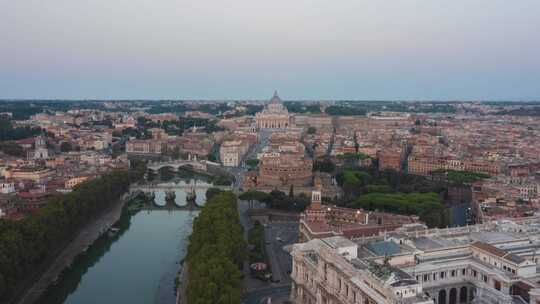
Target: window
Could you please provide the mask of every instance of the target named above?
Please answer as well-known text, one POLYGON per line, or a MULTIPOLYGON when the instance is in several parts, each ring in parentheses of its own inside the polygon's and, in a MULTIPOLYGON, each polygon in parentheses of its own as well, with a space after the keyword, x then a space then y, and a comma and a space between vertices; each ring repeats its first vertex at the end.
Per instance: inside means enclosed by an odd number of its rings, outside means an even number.
POLYGON ((429 280, 429 276, 426 274, 424 274, 423 279, 423 281, 428 281, 429 280))
POLYGON ((485 275, 482 276, 484 282, 488 283, 486 282, 488 282, 488 277, 485 275))
POLYGON ((473 277, 477 277, 477 272, 478 271, 474 270, 471 272, 473 273, 473 277))
POLYGON ((462 274, 463 276, 466 275, 466 269, 462 269, 462 274))
POLYGON ((451 271, 451 276, 454 277, 456 276, 456 271, 454 270, 451 271))
POLYGON ((443 279, 445 278, 445 272, 440 272, 440 278, 443 279))

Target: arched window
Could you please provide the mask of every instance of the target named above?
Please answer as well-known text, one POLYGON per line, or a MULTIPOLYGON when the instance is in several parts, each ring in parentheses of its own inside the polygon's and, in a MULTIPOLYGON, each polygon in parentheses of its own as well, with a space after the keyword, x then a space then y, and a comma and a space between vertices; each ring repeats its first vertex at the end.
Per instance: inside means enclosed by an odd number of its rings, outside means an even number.
POLYGON ((447 304, 446 301, 446 290, 442 289, 444 290, 440 290, 438 295, 438 299, 437 303, 440 304, 447 304))
POLYGON ((457 289, 455 288, 451 288, 449 294, 449 304, 457 304, 457 289))
POLYGON ((464 286, 460 288, 460 292, 459 301, 461 303, 466 303, 467 301, 467 295, 468 291, 467 287, 464 286))

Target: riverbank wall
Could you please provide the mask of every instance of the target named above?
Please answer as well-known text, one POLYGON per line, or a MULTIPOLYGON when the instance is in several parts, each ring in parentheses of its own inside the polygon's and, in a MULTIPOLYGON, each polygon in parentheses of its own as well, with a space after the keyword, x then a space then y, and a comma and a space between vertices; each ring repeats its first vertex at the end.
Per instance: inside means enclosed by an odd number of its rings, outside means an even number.
POLYGON ((70 266, 78 255, 83 252, 96 241, 99 237, 119 220, 124 206, 126 202, 133 198, 131 194, 125 193, 113 206, 104 212, 85 226, 77 235, 59 254, 45 270, 41 273, 33 284, 16 300, 11 302, 13 304, 32 304, 37 303, 50 285, 57 281, 63 270, 70 266))
POLYGON ((186 295, 188 279, 188 269, 189 267, 187 261, 184 260, 180 272, 178 276, 178 282, 177 291, 176 304, 187 304, 187 295, 186 295))

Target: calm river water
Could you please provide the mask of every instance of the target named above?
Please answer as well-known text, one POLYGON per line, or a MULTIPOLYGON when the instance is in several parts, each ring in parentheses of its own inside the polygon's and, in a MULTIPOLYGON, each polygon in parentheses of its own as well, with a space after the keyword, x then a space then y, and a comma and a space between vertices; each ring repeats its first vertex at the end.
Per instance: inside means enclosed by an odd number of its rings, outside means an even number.
MULTIPOLYGON (((119 303, 142 304, 175 304, 174 281, 180 262, 186 254, 187 238, 191 232, 193 219, 198 213, 193 211, 169 210, 156 210, 141 210, 134 214, 125 211, 117 225, 119 232, 113 235, 104 235, 93 244, 85 253, 81 254, 70 268, 66 270, 56 285, 50 287, 39 303, 50 304, 59 304, 63 303, 74 304, 115 304, 119 303)), ((161 195, 156 194, 156 201, 161 200, 161 195)), ((205 194, 197 193, 198 197, 205 194)))

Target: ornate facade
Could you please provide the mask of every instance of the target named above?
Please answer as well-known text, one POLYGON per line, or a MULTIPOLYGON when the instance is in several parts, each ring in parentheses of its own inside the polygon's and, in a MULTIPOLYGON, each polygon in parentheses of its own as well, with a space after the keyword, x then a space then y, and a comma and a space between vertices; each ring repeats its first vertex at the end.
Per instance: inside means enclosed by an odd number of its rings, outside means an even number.
POLYGON ((293 258, 291 302, 298 304, 401 304, 493 304, 540 303, 540 273, 537 268, 539 250, 540 218, 536 216, 517 220, 505 220, 465 227, 412 230, 406 227, 375 237, 351 239, 340 236, 311 240, 305 243, 293 245, 291 254, 293 258))
POLYGON ((284 106, 276 91, 270 101, 265 107, 262 112, 256 113, 255 119, 257 128, 262 129, 280 129, 289 128, 291 123, 290 120, 290 115, 288 111, 284 106))

